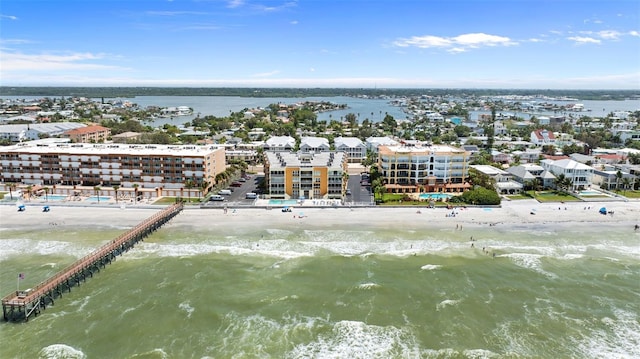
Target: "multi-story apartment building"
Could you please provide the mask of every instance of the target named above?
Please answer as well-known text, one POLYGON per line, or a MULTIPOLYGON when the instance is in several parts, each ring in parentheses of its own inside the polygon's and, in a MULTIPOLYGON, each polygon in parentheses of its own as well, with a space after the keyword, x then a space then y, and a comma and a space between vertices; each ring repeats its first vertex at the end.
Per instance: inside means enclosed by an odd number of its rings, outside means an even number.
POLYGON ((425 147, 387 146, 378 146, 378 168, 388 192, 397 193, 445 192, 462 192, 471 187, 467 181, 468 175, 470 153, 461 149, 443 145, 434 145, 425 147))
POLYGON ((101 143, 105 141, 109 137, 111 133, 111 129, 98 125, 89 126, 78 128, 67 131, 63 134, 63 137, 68 138, 73 142, 84 143, 101 143))
POLYGON ((265 152, 264 170, 267 188, 272 199, 313 199, 317 200, 332 199, 342 199, 345 193, 347 178, 347 155, 342 152, 299 153, 285 152, 265 152))
POLYGON ((210 186, 217 175, 225 170, 225 148, 214 146, 143 145, 123 144, 52 143, 27 143, 0 148, 0 180, 5 183, 21 183, 29 185, 104 186, 118 186, 130 189, 134 184, 142 188, 156 188, 169 190, 184 189, 186 181, 191 181, 195 188, 202 188, 204 181, 210 186))

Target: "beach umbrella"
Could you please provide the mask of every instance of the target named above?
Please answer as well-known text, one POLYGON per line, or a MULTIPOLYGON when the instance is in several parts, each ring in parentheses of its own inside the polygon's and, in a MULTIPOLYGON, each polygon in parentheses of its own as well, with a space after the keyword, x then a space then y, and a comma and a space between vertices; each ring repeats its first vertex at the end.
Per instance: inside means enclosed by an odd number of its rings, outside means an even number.
POLYGON ((607 211, 605 207, 601 207, 603 208, 600 208, 599 212, 602 214, 607 214, 607 211))

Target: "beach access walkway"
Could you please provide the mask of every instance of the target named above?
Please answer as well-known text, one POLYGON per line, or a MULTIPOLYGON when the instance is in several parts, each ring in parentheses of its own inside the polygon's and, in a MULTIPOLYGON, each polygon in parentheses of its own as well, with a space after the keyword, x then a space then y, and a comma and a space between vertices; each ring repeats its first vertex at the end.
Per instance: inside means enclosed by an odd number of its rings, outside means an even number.
POLYGON ((2 298, 3 320, 16 322, 27 321, 33 315, 37 316, 49 304, 53 304, 55 299, 61 296, 64 291, 70 292, 72 286, 77 286, 102 268, 114 261, 116 257, 131 249, 137 243, 159 228, 182 211, 184 204, 180 202, 172 205, 146 219, 134 227, 98 249, 92 253, 80 259, 61 271, 34 287, 23 291, 18 290, 2 298))

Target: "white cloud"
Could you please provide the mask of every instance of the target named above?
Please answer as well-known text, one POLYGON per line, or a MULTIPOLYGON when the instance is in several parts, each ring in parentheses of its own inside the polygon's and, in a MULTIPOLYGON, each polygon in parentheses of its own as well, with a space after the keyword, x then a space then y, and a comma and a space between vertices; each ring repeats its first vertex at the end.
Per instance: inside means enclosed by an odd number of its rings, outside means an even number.
POLYGON ((273 70, 273 71, 261 73, 255 74, 254 73, 253 77, 270 77, 278 74, 281 72, 278 70, 273 70))
POLYGON ((510 46, 519 44, 507 37, 500 36, 481 33, 470 33, 460 35, 453 37, 442 37, 430 35, 420 36, 414 36, 410 38, 401 38, 392 43, 396 46, 401 47, 434 48, 440 48, 447 49, 448 52, 455 53, 464 52, 475 48, 501 46, 510 46))
POLYGON ((0 14, 0 18, 3 18, 12 20, 16 20, 18 19, 17 17, 12 15, 8 15, 0 14))
POLYGON ((602 30, 604 31, 600 31, 596 34, 600 37, 604 39, 611 40, 618 40, 621 35, 622 35, 620 32, 612 30, 602 30))
POLYGON ((578 44, 588 44, 586 43, 600 44, 601 42, 601 40, 590 37, 576 36, 571 36, 573 37, 568 37, 567 39, 575 42, 578 44))
POLYGON ((629 33, 627 33, 631 36, 638 37, 640 37, 640 32, 636 31, 629 31, 629 33))
POLYGON ((299 22, 296 20, 294 20, 289 23, 292 25, 297 25, 299 22))
POLYGON ((227 7, 230 8, 236 8, 241 6, 244 5, 245 1, 243 0, 230 0, 229 2, 228 0, 227 7))
POLYGON ((3 75, 8 72, 15 71, 31 71, 36 72, 56 70, 75 70, 79 71, 94 70, 124 70, 125 68, 97 63, 91 62, 97 60, 105 60, 106 54, 78 53, 72 53, 59 55, 57 54, 27 54, 12 52, 0 51, 0 62, 2 66, 1 70, 3 75))

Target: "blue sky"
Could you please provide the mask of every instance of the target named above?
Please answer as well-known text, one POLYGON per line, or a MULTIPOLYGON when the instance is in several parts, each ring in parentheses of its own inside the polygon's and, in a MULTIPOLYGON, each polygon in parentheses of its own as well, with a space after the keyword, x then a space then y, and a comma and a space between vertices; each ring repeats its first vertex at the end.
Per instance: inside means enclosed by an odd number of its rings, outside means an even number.
POLYGON ((0 84, 15 86, 149 86, 256 87, 501 88, 571 89, 640 89, 640 1, 634 0, 512 0, 508 1, 408 0, 285 0, 281 1, 227 0, 2 0, 0 7, 0 84))

